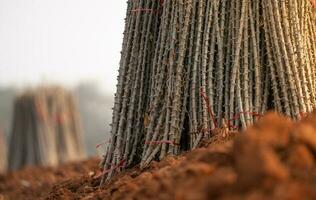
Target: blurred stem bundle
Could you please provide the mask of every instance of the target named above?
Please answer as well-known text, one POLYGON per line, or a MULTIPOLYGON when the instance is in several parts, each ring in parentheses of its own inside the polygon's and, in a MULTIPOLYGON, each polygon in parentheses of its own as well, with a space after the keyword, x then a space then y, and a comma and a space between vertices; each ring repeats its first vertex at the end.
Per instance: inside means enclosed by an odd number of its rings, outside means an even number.
POLYGON ((7 145, 6 138, 2 129, 0 127, 0 173, 2 173, 6 172, 7 168, 7 145))
POLYGON ((53 87, 45 87, 27 91, 15 99, 14 106, 14 112, 9 151, 9 170, 15 170, 27 166, 33 165, 52 166, 69 161, 77 160, 84 158, 85 154, 81 136, 81 124, 79 118, 79 114, 72 94, 63 88, 53 87))

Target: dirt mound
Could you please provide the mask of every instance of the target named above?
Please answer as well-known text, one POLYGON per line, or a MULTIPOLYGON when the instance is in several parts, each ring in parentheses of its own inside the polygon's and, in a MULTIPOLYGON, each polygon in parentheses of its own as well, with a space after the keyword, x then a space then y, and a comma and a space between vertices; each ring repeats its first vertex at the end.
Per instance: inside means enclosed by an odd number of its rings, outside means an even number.
POLYGON ((3 175, 0 175, 0 199, 24 200, 29 199, 36 199, 43 198, 48 195, 51 190, 52 185, 73 178, 83 176, 92 176, 99 171, 98 166, 99 160, 95 158, 89 160, 81 162, 75 162, 63 165, 57 168, 51 167, 30 167, 3 175))
MULTIPOLYGON (((168 157, 160 162, 154 162, 146 169, 140 170, 137 166, 114 178, 111 182, 99 188, 100 176, 97 166, 97 161, 91 161, 91 165, 81 164, 68 168, 59 179, 64 181, 56 183, 51 187, 36 187, 33 182, 30 184, 35 187, 31 190, 21 189, 25 183, 20 183, 22 179, 28 181, 28 176, 18 174, 5 177, 8 185, 4 185, 3 176, 0 184, 2 192, 8 189, 16 191, 20 196, 32 192, 39 197, 49 199, 94 199, 133 200, 152 199, 167 200, 171 199, 182 200, 227 199, 245 200, 278 199, 316 199, 316 170, 315 166, 316 152, 316 111, 298 123, 276 114, 268 114, 257 123, 241 134, 222 131, 214 131, 214 136, 211 141, 203 141, 204 147, 177 157, 168 157), (8 180, 13 179, 22 186, 17 187, 8 180)), ((51 173, 40 171, 33 172, 33 176, 43 177, 46 182, 50 176, 55 176, 58 170, 51 173)), ((50 181, 49 185, 56 181, 50 181)))
POLYGON ((136 168, 127 172, 101 188, 97 188, 99 179, 78 179, 69 181, 54 186, 47 199, 113 199, 117 200, 128 199, 157 199, 166 200, 171 199, 182 200, 217 199, 316 199, 316 170, 315 166, 316 144, 316 112, 300 122, 294 122, 282 116, 271 113, 262 118, 259 122, 242 134, 238 135, 235 140, 229 140, 227 135, 220 132, 209 145, 179 157, 170 157, 159 163, 153 163, 149 168, 142 172, 136 168))

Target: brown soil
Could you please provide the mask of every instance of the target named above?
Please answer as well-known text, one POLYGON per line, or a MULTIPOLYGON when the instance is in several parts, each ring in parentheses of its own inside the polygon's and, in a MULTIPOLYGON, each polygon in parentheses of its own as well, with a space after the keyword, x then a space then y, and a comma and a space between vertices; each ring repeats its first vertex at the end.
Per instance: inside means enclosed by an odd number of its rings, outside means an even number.
MULTIPOLYGON (((51 187, 48 186, 55 181, 49 182, 43 191, 43 185, 39 188, 33 187, 34 197, 44 197, 48 199, 96 199, 135 200, 152 199, 167 200, 172 199, 179 200, 230 199, 239 200, 284 199, 288 200, 305 199, 316 199, 316 169, 315 165, 316 153, 316 112, 299 122, 295 122, 276 114, 268 114, 244 133, 228 133, 217 131, 211 141, 204 141, 204 147, 177 157, 169 157, 160 162, 154 162, 146 170, 141 170, 136 167, 116 177, 110 183, 98 188, 100 180, 97 173, 97 161, 91 161, 90 165, 86 163, 81 165, 77 164, 77 168, 84 168, 80 171, 70 167, 63 176, 71 178, 55 184, 51 187)), ((17 197, 28 194, 22 186, 15 186, 13 182, 21 184, 20 176, 27 180, 28 176, 10 175, 6 177, 2 177, 0 181, 1 188, 0 192, 4 192, 7 187, 12 191, 7 193, 12 195, 14 190, 17 197), (11 182, 9 177, 15 177, 11 182)), ((57 172, 40 171, 33 171, 33 174, 50 174, 50 176, 44 175, 45 180, 57 172)))
POLYGON ((99 171, 98 166, 99 160, 95 158, 89 160, 81 162, 76 162, 63 165, 57 168, 49 167, 29 167, 15 172, 11 172, 4 175, 0 175, 0 200, 10 199, 14 200, 43 199, 48 195, 51 190, 52 185, 64 181, 74 178, 84 176, 92 176, 99 171))

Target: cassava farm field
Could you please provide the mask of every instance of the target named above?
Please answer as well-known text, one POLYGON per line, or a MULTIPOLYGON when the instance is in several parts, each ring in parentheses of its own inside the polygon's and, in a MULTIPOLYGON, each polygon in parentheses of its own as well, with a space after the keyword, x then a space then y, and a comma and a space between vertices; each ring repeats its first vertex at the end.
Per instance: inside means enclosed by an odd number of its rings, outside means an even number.
MULTIPOLYGON (((228 132, 224 130, 212 131, 213 136, 211 140, 203 141, 200 148, 176 157, 167 157, 160 162, 153 162, 143 171, 135 167, 115 177, 108 183, 99 188, 100 178, 99 161, 95 159, 81 163, 65 165, 58 169, 42 168, 26 169, 0 178, 0 192, 5 199, 34 199, 38 198, 49 199, 164 199, 188 200, 211 199, 316 199, 316 170, 315 166, 316 152, 316 111, 299 122, 295 122, 276 114, 267 114, 254 125, 242 133, 228 132)), ((117 166, 111 169, 116 170, 117 166)))

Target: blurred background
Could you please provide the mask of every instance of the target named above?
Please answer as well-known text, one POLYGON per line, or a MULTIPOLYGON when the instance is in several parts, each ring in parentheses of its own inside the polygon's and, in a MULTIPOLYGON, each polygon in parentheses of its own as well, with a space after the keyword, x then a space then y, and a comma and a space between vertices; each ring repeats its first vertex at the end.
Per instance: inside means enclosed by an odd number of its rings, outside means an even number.
POLYGON ((105 141, 109 133, 116 81, 118 67, 119 63, 126 6, 126 0, 120 0, 113 1, 103 0, 0 0, 0 128, 5 133, 5 137, 9 138, 11 130, 12 109, 15 96, 27 88, 52 84, 59 85, 71 90, 74 94, 78 103, 84 132, 84 141, 88 155, 96 155, 97 151, 95 146, 105 141))

